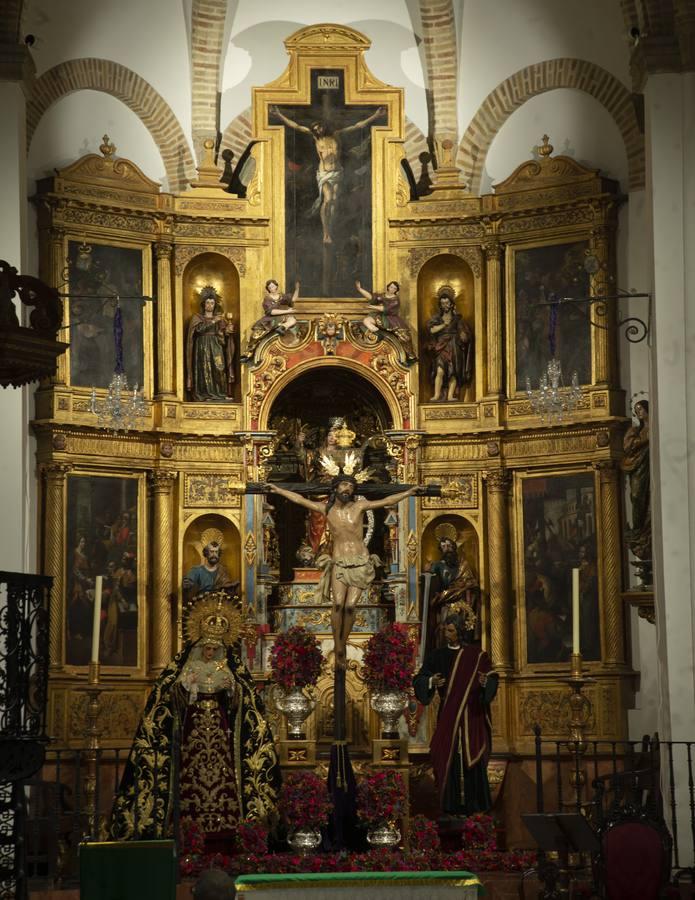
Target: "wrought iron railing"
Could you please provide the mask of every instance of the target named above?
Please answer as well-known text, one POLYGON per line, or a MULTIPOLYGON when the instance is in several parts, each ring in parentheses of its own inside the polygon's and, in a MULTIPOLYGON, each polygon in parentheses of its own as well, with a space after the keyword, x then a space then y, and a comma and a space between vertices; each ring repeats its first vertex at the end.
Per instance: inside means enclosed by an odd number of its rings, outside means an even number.
POLYGON ((639 741, 608 741, 586 740, 578 753, 568 740, 543 739, 540 730, 536 729, 535 748, 537 812, 580 811, 597 825, 601 824, 616 807, 629 803, 663 819, 673 839, 672 862, 675 874, 692 872, 695 853, 695 741, 660 741, 658 736, 645 736, 639 741), (553 787, 546 787, 549 780, 553 787))
POLYGON ((0 898, 24 898, 26 894, 26 859, 24 837, 25 800, 24 783, 42 767, 46 742, 45 725, 48 668, 49 598, 52 581, 49 577, 0 572, 0 898))

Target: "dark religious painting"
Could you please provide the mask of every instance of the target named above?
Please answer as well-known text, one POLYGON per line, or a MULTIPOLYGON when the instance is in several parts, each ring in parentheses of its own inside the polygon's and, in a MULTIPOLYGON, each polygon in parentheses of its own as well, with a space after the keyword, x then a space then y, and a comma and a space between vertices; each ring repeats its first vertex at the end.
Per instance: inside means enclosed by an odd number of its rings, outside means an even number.
POLYGON ((589 296, 589 276, 583 266, 589 242, 583 241, 516 251, 514 258, 516 357, 516 391, 525 391, 527 376, 531 381, 531 386, 535 390, 551 356, 556 355, 561 361, 564 384, 569 385, 573 372, 577 373, 580 384, 591 384, 591 340, 586 308, 567 303, 552 306, 554 298, 589 296))
POLYGON ((572 568, 579 568, 580 616, 580 649, 585 660, 600 660, 600 642, 597 551, 594 478, 590 472, 527 479, 523 480, 523 504, 524 576, 526 611, 527 657, 528 663, 553 663, 569 661, 572 653, 572 568))
POLYGON ((269 124, 285 126, 285 221, 286 277, 288 288, 297 280, 302 281, 302 296, 318 297, 354 296, 356 278, 370 286, 372 279, 372 126, 387 124, 387 113, 381 106, 346 106, 343 70, 311 70, 311 104, 270 106, 269 124))
POLYGON ((66 549, 66 665, 85 665, 90 661, 96 575, 103 575, 103 584, 100 635, 100 661, 102 665, 135 667, 138 663, 138 620, 139 616, 137 540, 138 534, 138 480, 133 478, 103 477, 78 475, 68 477, 66 549))
POLYGON ((138 249, 94 244, 90 245, 70 240, 68 252, 70 267, 70 347, 71 383, 76 386, 106 388, 112 378, 115 362, 113 327, 116 297, 120 298, 123 322, 124 365, 129 385, 143 387, 143 302, 140 298, 143 290, 142 251, 138 249))

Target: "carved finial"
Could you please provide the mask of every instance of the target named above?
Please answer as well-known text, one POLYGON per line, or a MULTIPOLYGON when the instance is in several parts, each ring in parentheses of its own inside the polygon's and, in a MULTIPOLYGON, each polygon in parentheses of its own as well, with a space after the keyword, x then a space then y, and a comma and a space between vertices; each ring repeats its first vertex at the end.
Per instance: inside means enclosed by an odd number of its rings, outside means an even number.
POLYGON ((110 159, 114 155, 116 150, 116 146, 110 141, 109 137, 106 133, 102 139, 102 143, 99 148, 101 152, 105 158, 110 159))
POLYGON ((550 156, 554 149, 553 145, 549 143, 549 136, 545 133, 542 138, 542 144, 537 147, 538 153, 542 158, 546 158, 550 156))

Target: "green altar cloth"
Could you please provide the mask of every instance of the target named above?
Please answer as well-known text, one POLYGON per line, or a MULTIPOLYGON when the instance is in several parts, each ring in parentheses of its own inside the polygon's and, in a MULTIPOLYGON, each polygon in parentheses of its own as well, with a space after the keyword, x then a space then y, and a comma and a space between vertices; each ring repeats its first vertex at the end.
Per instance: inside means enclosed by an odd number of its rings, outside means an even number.
POLYGON ((88 842, 79 844, 80 884, 80 900, 134 900, 141 897, 150 900, 175 900, 177 865, 174 840, 150 840, 152 841, 88 842))
POLYGON ((253 892, 253 900, 277 900, 280 891, 284 900, 305 900, 305 890, 312 889, 311 900, 329 900, 347 897, 359 891, 360 900, 441 900, 474 900, 485 891, 477 876, 467 871, 429 871, 399 872, 361 872, 262 874, 238 876, 234 885, 238 894, 253 892))

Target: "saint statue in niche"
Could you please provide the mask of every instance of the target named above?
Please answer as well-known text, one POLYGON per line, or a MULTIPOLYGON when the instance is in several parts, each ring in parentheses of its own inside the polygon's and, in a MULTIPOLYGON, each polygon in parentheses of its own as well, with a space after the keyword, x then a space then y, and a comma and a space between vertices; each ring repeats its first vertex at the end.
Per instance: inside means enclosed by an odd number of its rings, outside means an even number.
POLYGON ((478 580, 466 557, 465 545, 466 541, 464 532, 459 532, 452 522, 444 522, 435 527, 435 537, 437 541, 440 557, 438 561, 426 560, 424 570, 432 576, 430 590, 426 647, 428 652, 441 643, 444 635, 444 621, 451 612, 454 604, 465 602, 477 613, 480 603, 480 589, 478 580))
POLYGON ((200 312, 193 315, 188 326, 186 349, 187 374, 186 385, 191 398, 196 401, 223 401, 232 398, 235 380, 234 367, 235 346, 233 317, 231 313, 224 314, 219 294, 210 284, 200 290, 200 312))
POLYGON ((432 401, 456 401, 459 397, 461 389, 471 383, 473 375, 473 331, 456 309, 454 289, 447 284, 437 291, 437 310, 434 316, 429 319, 426 326, 429 338, 426 347, 431 355, 431 379, 433 386, 432 401))
POLYGON ((417 360, 413 347, 409 325, 400 315, 400 284, 396 281, 391 281, 387 284, 383 294, 375 294, 363 288, 360 281, 356 281, 355 285, 359 293, 369 301, 368 308, 371 312, 365 316, 361 323, 367 334, 377 339, 385 333, 393 335, 404 351, 406 361, 409 365, 417 360))
POLYGON ((297 325, 293 307, 299 296, 300 282, 296 281, 293 295, 280 293, 278 282, 271 278, 265 283, 265 292, 262 305, 264 315, 252 325, 247 346, 241 361, 248 362, 252 360, 259 342, 265 337, 272 334, 283 336, 297 325))
POLYGON ((229 590, 235 591, 240 583, 233 580, 227 568, 221 561, 221 555, 224 547, 222 532, 214 528, 204 530, 200 537, 200 542, 195 543, 201 555, 201 560, 200 564, 191 568, 184 576, 182 585, 188 602, 192 602, 198 596, 212 591, 229 590))

